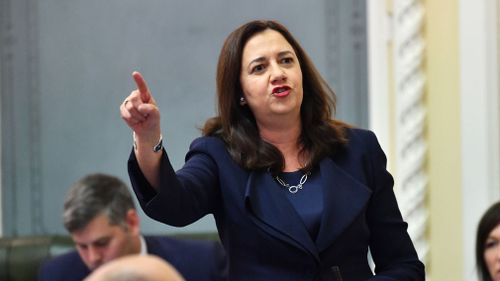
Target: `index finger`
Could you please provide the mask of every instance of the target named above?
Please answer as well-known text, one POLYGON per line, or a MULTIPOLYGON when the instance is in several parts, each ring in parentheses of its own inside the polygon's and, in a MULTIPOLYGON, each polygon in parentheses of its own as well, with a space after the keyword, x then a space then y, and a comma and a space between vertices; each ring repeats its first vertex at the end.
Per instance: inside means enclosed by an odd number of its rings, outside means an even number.
POLYGON ((147 85, 146 82, 143 77, 138 71, 134 71, 132 74, 138 89, 141 95, 141 99, 145 102, 148 102, 150 99, 150 93, 147 85))

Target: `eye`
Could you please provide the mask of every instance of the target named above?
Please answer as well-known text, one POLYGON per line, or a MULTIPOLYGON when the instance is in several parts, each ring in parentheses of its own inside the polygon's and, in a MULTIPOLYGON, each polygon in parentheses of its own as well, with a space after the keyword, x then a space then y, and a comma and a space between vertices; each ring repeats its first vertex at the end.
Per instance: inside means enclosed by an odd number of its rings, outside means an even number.
POLYGON ((489 249, 497 247, 499 245, 499 241, 495 240, 487 240, 484 247, 485 249, 489 249))
POLYGON ((76 247, 81 250, 85 250, 89 247, 87 245, 81 244, 77 244, 76 247))
POLYGON ((282 59, 281 62, 281 63, 286 64, 290 64, 294 62, 292 61, 294 61, 292 57, 286 57, 282 59))
POLYGON ((102 239, 97 241, 94 243, 95 247, 106 247, 109 243, 110 239, 105 238, 107 239, 102 239))
POLYGON ((258 73, 264 70, 265 68, 263 64, 258 64, 260 65, 256 65, 251 69, 251 73, 258 73))

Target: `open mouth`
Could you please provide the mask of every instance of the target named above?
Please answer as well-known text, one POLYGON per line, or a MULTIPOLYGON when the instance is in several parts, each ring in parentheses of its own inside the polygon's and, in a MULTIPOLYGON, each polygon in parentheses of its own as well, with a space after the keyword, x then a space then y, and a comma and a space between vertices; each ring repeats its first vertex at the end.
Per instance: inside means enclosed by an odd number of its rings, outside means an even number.
POLYGON ((282 87, 277 87, 273 89, 272 94, 275 96, 280 97, 287 96, 290 92, 290 90, 291 88, 287 86, 280 86, 282 87))

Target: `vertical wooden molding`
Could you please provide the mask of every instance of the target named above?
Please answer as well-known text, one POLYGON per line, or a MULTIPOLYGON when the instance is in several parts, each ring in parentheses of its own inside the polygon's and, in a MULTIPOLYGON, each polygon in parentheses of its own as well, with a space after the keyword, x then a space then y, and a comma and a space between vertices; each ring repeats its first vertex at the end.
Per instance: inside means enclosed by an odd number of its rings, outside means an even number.
POLYGON ((325 53, 327 71, 325 77, 328 82, 333 88, 337 95, 339 103, 339 108, 337 108, 341 118, 360 127, 368 127, 367 98, 367 58, 366 5, 364 0, 343 1, 335 0, 331 1, 325 1, 325 29, 326 55, 325 53))
POLYGON ((1 106, 2 170, 2 202, 3 234, 11 236, 17 235, 40 234, 44 233, 43 220, 43 209, 40 158, 41 151, 40 110, 39 69, 38 7, 36 0, 7 0, 2 2, 2 16, 0 20, 1 36, 1 95, 2 102, 1 106))
POLYGON ((337 76, 337 70, 341 64, 340 57, 340 42, 336 39, 341 37, 340 30, 340 6, 339 1, 334 1, 327 0, 325 3, 326 21, 325 25, 326 35, 326 49, 327 51, 325 55, 326 60, 327 72, 325 78, 331 86, 335 85, 334 91, 337 91, 340 86, 341 81, 337 76))
POLYGON ((352 43, 352 47, 354 54, 354 71, 353 75, 357 78, 352 80, 351 88, 354 90, 354 94, 356 98, 355 103, 359 108, 365 106, 367 107, 357 111, 357 113, 360 126, 367 127, 369 114, 367 108, 368 108, 367 88, 367 82, 368 78, 367 69, 367 41, 366 12, 367 10, 365 0, 352 0, 353 7, 351 16, 352 22, 350 26, 351 35, 353 39, 352 43), (367 81, 361 84, 360 81, 367 81))
POLYGON ((424 134, 426 126, 426 107, 424 101, 424 97, 426 82, 426 76, 424 71, 425 43, 423 32, 425 10, 421 0, 398 0, 368 1, 369 29, 369 57, 370 67, 369 80, 371 128, 379 135, 380 142, 388 157, 388 167, 395 179, 395 191, 403 217, 409 224, 408 232, 422 261, 427 264, 430 249, 429 242, 426 236, 429 221, 426 200, 428 177, 425 163, 427 158, 427 144, 424 134))
POLYGON ((30 215, 33 234, 41 234, 45 233, 43 222, 43 214, 44 210, 42 196, 41 167, 41 137, 40 106, 41 102, 40 98, 39 75, 39 41, 38 0, 28 0, 27 18, 28 34, 28 70, 29 86, 28 93, 30 104, 30 112, 29 125, 30 127, 28 132, 30 145, 29 148, 31 158, 30 165, 30 174, 31 180, 30 191, 31 213, 30 215))
POLYGON ((2 170, 1 186, 2 200, 1 205, 2 235, 16 235, 15 226, 13 230, 6 234, 7 225, 12 225, 17 219, 17 212, 13 211, 17 208, 17 188, 8 188, 16 185, 16 171, 12 164, 15 163, 16 152, 15 147, 15 143, 13 139, 15 134, 13 126, 14 120, 13 112, 14 106, 13 95, 9 95, 13 90, 13 56, 14 42, 12 18, 12 5, 11 0, 0 1, 0 27, 1 31, 0 46, 1 79, 0 84, 1 89, 0 92, 2 101, 0 110, 1 116, 1 131, 0 138, 2 139, 1 144, 2 156, 1 160, 2 170))
POLYGON ((3 235, 3 218, 4 214, 3 207, 4 209, 3 198, 4 187, 3 182, 3 150, 4 150, 2 137, 3 127, 2 120, 3 122, 3 118, 4 98, 3 100, 5 81, 4 77, 5 71, 5 64, 4 59, 6 59, 4 54, 7 35, 7 25, 6 25, 8 6, 8 0, 4 1, 0 1, 0 237, 4 236, 3 235))
POLYGON ((429 246, 425 236, 426 232, 428 217, 425 201, 428 178, 425 168, 427 146, 424 135, 426 116, 426 109, 423 98, 426 80, 423 67, 425 44, 422 34, 424 18, 424 7, 420 0, 393 1, 393 55, 395 107, 395 134, 396 138, 395 145, 395 170, 396 182, 395 189, 403 216, 409 224, 408 231, 422 260, 426 261, 429 246))
MULTIPOLYGON (((462 112, 460 108, 460 69, 463 65, 459 60, 459 44, 460 38, 458 26, 459 20, 457 0, 447 0, 435 1, 429 0, 424 2, 426 14, 425 22, 426 58, 425 69, 427 76, 426 92, 425 99, 428 112, 426 134, 428 145, 428 157, 426 166, 429 178, 428 198, 427 202, 429 209, 429 229, 430 247, 428 269, 428 276, 434 280, 473 280, 463 276, 463 269, 466 265, 461 262, 464 254, 462 244, 463 235, 462 226, 463 211, 462 200, 462 159, 461 146, 462 138, 460 125, 462 112)), ((480 2, 469 2, 474 6, 480 2)))

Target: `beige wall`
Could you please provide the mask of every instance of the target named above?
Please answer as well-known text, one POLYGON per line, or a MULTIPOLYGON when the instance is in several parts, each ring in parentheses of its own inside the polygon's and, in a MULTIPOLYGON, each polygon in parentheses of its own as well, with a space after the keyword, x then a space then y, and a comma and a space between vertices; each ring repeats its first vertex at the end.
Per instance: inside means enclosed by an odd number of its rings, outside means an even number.
POLYGON ((462 219, 461 166, 460 118, 459 66, 458 13, 458 0, 425 0, 426 17, 425 36, 427 47, 426 70, 427 78, 426 105, 428 110, 427 131, 426 135, 428 142, 428 161, 427 166, 429 178, 428 193, 429 222, 428 235, 431 249, 427 266, 429 278, 433 280, 463 280, 462 265, 462 219))

